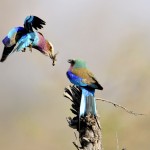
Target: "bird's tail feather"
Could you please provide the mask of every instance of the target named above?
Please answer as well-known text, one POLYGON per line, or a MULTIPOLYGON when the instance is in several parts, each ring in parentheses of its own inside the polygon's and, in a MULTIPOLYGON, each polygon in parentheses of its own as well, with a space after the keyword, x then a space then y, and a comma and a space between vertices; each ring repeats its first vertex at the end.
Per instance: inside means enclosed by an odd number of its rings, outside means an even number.
POLYGON ((80 108, 79 117, 84 116, 86 108, 86 98, 84 94, 83 95, 83 91, 82 93, 80 105, 80 108))
POLYGON ((90 96, 92 95, 86 97, 86 110, 85 114, 89 114, 90 113, 94 115, 96 115, 96 104, 94 96, 90 96))
POLYGON ((89 91, 85 89, 82 89, 82 93, 80 106, 80 110, 79 117, 84 116, 90 113, 91 114, 96 116, 96 103, 94 95, 94 91, 89 91))

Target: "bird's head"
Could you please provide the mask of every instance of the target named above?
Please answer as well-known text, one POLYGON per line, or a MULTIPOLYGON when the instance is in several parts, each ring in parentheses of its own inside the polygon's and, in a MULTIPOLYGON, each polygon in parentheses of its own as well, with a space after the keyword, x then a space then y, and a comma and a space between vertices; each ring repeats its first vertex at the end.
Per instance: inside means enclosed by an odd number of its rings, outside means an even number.
POLYGON ((55 65, 57 60, 56 57, 58 55, 58 51, 57 53, 54 53, 54 49, 52 43, 50 42, 48 42, 48 54, 52 61, 52 65, 54 66, 55 65))
POLYGON ((76 68, 87 68, 86 63, 84 60, 78 59, 69 59, 68 62, 69 63, 71 64, 71 67, 76 68))
POLYGON ((68 59, 68 63, 69 63, 73 66, 75 63, 75 59, 68 59))

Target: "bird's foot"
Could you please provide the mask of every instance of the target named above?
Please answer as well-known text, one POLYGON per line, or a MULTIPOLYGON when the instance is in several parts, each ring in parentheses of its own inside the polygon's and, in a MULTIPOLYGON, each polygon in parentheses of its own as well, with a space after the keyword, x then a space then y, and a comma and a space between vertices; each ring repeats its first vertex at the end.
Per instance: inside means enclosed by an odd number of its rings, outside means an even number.
POLYGON ((32 51, 32 45, 29 45, 29 49, 31 53, 32 51))

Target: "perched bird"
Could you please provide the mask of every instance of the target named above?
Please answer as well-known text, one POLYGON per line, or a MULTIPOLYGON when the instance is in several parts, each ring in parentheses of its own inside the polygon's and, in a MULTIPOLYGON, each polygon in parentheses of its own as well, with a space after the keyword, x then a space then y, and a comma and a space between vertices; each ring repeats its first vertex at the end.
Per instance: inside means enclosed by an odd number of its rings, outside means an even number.
POLYGON ((51 43, 47 40, 45 38, 42 34, 43 33, 37 32, 31 32, 21 37, 17 43, 16 47, 14 48, 13 52, 16 51, 21 51, 26 49, 26 47, 29 47, 31 52, 33 47, 34 48, 39 51, 46 56, 49 56, 52 60, 53 61, 52 64, 54 66, 56 61, 56 57, 57 53, 55 55, 54 53, 54 49, 52 43, 51 43))
POLYGON ((43 27, 44 24, 45 26, 45 21, 44 21, 38 17, 36 16, 27 16, 25 19, 24 23, 24 27, 15 27, 10 30, 7 35, 2 41, 4 45, 4 48, 1 59, 0 60, 1 62, 5 61, 7 57, 13 50, 17 43, 20 39, 21 37, 26 35, 27 34, 31 32, 33 32, 33 28, 37 30, 38 29, 44 28, 43 27))
POLYGON ((95 93, 95 89, 102 90, 103 90, 103 87, 99 84, 97 80, 94 76, 88 69, 86 65, 85 61, 79 59, 73 60, 74 59, 70 59, 67 61, 71 64, 69 69, 66 74, 70 81, 72 83, 77 86, 81 88, 82 92, 80 107, 79 118, 82 116, 84 116, 90 113, 95 116, 96 116, 96 103, 94 93, 95 93))

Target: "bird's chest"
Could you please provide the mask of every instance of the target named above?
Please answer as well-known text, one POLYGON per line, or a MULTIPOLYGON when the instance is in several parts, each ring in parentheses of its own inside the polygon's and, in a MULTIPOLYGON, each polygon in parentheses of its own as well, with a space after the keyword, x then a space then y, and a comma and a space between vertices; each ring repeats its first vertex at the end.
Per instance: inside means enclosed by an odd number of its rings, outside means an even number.
POLYGON ((36 37, 35 35, 33 45, 38 46, 40 49, 44 49, 45 45, 45 40, 44 39, 40 34, 36 34, 36 37))

